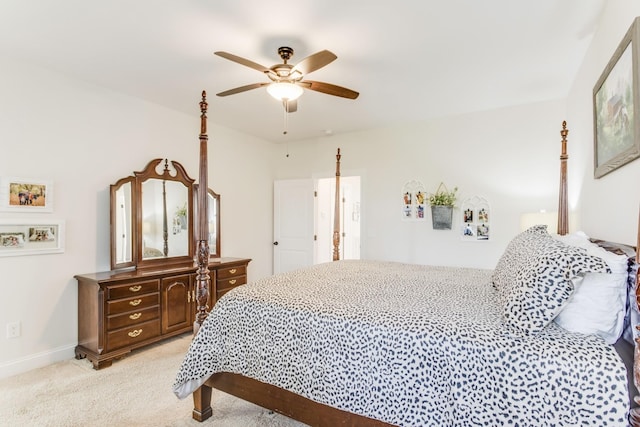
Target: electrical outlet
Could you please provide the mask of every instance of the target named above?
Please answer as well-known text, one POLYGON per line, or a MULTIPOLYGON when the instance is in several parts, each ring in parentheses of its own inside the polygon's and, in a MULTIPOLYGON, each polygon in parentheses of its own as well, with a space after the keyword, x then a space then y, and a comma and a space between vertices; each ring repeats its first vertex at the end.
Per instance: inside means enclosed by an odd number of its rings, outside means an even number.
POLYGON ((15 338, 20 337, 21 333, 21 325, 19 321, 17 322, 12 322, 7 324, 6 327, 6 337, 9 338, 15 338))

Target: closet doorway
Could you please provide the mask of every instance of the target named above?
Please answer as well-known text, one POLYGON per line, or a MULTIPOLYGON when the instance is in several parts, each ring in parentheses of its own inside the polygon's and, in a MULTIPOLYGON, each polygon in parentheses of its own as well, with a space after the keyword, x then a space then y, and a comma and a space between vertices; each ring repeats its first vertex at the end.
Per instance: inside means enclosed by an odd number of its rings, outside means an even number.
MULTIPOLYGON (((361 191, 361 183, 360 176, 340 176, 340 243, 339 247, 340 259, 360 259, 361 223, 360 219, 361 191)), ((335 211, 334 207, 335 199, 335 177, 331 178, 316 179, 314 264, 332 261, 333 247, 333 231, 335 211)))

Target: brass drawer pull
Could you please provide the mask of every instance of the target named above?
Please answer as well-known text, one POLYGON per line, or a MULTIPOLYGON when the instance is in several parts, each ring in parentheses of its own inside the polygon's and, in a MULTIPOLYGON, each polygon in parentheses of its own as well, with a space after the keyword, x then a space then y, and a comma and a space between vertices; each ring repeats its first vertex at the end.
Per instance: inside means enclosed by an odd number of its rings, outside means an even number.
POLYGON ((139 319, 142 315, 142 313, 136 313, 129 315, 129 318, 133 320, 135 320, 139 319))
POLYGON ((234 269, 230 269, 229 272, 231 274, 235 274, 237 270, 238 269, 232 268, 234 269))
POLYGON ((140 285, 136 285, 134 286, 130 286, 129 289, 132 292, 137 292, 141 290, 142 288, 142 286, 140 285))
POLYGON ((131 301, 128 303, 132 306, 136 306, 139 305, 142 301, 142 299, 136 299, 131 301))
POLYGON ((238 281, 235 279, 231 279, 233 280, 229 280, 229 284, 232 285, 233 285, 238 281))
POLYGON ((142 332, 142 329, 139 329, 135 330, 128 332, 128 336, 132 338, 138 337, 142 332))

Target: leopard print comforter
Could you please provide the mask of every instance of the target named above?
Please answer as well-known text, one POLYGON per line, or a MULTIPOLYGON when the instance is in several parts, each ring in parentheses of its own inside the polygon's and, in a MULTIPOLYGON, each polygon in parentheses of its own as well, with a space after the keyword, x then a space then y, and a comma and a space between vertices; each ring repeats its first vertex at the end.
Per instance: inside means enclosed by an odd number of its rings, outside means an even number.
POLYGON ((173 390, 180 399, 188 396, 213 373, 223 371, 242 374, 289 390, 318 402, 400 426, 625 426, 629 407, 626 370, 615 350, 598 337, 567 332, 553 323, 533 337, 511 338, 503 328, 497 292, 490 283, 491 270, 414 265, 390 262, 358 261, 339 261, 274 276, 234 289, 218 302, 194 339, 178 373, 173 390))

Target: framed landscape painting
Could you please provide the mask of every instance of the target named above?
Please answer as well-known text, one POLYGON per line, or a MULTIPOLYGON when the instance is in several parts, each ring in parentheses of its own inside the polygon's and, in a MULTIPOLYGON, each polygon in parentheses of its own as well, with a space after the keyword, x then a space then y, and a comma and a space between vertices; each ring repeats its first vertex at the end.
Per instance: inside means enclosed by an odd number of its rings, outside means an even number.
POLYGON ((638 64, 640 48, 640 18, 636 18, 625 35, 601 76, 593 89, 594 117, 594 177, 599 178, 640 157, 640 103, 639 69, 638 64))
POLYGON ((39 179, 10 177, 2 177, 0 180, 0 210, 5 211, 34 212, 53 212, 53 186, 51 181, 39 179))

